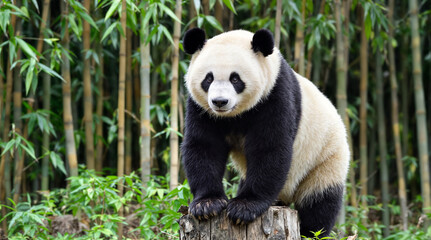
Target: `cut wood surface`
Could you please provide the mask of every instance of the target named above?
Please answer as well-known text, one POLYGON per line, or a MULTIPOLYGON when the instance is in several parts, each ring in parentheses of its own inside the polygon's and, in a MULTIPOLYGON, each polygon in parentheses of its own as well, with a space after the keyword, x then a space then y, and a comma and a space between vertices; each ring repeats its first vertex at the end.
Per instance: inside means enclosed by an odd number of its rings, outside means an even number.
POLYGON ((209 220, 204 220, 200 221, 189 214, 182 216, 179 221, 180 229, 180 240, 214 240, 218 239, 227 240, 255 240, 264 239, 297 240, 301 239, 300 237, 298 216, 296 211, 288 208, 289 207, 271 206, 268 211, 251 223, 244 225, 235 225, 227 218, 225 210, 221 215, 214 217, 209 220))

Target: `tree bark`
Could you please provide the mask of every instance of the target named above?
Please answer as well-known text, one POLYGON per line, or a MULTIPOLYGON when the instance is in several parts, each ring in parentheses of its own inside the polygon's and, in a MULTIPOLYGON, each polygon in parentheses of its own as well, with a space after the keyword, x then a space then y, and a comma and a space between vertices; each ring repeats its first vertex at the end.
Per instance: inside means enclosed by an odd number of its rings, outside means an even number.
MULTIPOLYGON (((389 0, 388 18, 389 22, 389 38, 388 45, 389 61, 390 79, 391 89, 392 123, 392 127, 395 149, 396 162, 398 179, 398 192, 400 204, 401 212, 402 229, 406 232, 408 225, 408 211, 407 204, 406 183, 403 164, 402 159, 402 153, 400 135, 399 119, 398 94, 398 86, 396 76, 395 56, 394 52, 394 48, 392 44, 392 40, 394 37, 394 23, 395 25, 393 14, 394 16, 394 0, 389 0)), ((408 126, 403 126, 406 128, 408 126)))
MULTIPOLYGON (((91 74, 91 66, 90 57, 87 57, 87 52, 90 51, 91 45, 90 40, 90 35, 91 31, 89 22, 85 21, 83 23, 83 86, 84 90, 83 92, 84 112, 85 134, 85 141, 86 157, 87 169, 95 169, 94 145, 93 124, 93 101, 92 97, 91 74)), ((86 10, 91 16, 91 1, 84 1, 83 3, 86 10)))
POLYGON ((431 213, 431 199, 430 182, 429 171, 428 134, 426 122, 426 116, 425 99, 422 79, 421 46, 420 42, 419 25, 417 0, 410 0, 409 3, 412 39, 411 43, 412 51, 413 76, 415 93, 416 118, 417 120, 417 131, 419 155, 418 157, 420 165, 421 188, 423 203, 423 213, 431 213))
MULTIPOLYGON (((174 40, 174 48, 172 62, 172 71, 171 94, 171 121, 170 144, 170 154, 171 158, 170 167, 170 189, 174 189, 178 184, 179 160, 179 152, 178 148, 179 140, 177 132, 178 132, 178 81, 179 53, 179 42, 181 30, 181 23, 176 21, 175 20, 174 27, 174 32, 173 36, 174 40)), ((175 11, 177 18, 181 20, 181 13, 182 11, 181 0, 176 0, 176 11, 175 11)))
MULTIPOLYGON (((61 64, 61 68, 62 76, 64 80, 62 88, 63 98, 63 117, 65 133, 65 138, 67 159, 69 163, 70 171, 70 176, 78 176, 78 169, 76 149, 74 137, 74 132, 72 112, 71 85, 70 65, 70 61, 66 54, 62 54, 63 63, 61 64)), ((61 0, 62 8, 62 17, 65 18, 65 33, 62 42, 65 51, 69 51, 69 32, 67 16, 69 12, 69 8, 68 4, 61 0)))
POLYGON ((268 211, 251 223, 244 225, 235 225, 228 219, 225 211, 223 211, 221 215, 214 217, 209 220, 199 221, 190 215, 185 215, 181 217, 179 221, 180 229, 180 240, 201 240, 205 239, 209 240, 222 239, 234 239, 243 240, 266 239, 300 240, 298 216, 296 211, 285 207, 273 206, 268 209, 268 211))

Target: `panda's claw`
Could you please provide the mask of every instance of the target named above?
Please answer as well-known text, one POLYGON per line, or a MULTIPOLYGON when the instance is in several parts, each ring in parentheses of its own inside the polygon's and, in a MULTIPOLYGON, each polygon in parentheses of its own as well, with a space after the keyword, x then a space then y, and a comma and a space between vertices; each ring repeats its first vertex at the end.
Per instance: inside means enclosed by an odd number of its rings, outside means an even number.
POLYGON ((190 204, 189 209, 189 213, 195 217, 200 220, 208 219, 212 217, 217 215, 226 208, 227 202, 225 198, 221 198, 214 198, 196 199, 190 204))
POLYGON ((265 202, 253 201, 249 201, 244 199, 240 199, 234 198, 229 201, 227 208, 227 214, 234 224, 240 225, 247 224, 253 221, 265 211, 269 208, 265 202))

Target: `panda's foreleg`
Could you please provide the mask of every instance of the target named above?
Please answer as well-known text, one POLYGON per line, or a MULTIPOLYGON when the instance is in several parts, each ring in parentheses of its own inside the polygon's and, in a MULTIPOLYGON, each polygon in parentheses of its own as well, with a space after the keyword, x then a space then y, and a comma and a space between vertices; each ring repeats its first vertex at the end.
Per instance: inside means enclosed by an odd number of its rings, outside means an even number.
POLYGON ((207 219, 220 213, 227 206, 227 198, 224 192, 222 181, 229 152, 229 148, 222 134, 211 124, 207 124, 208 120, 198 119, 201 117, 189 104, 186 121, 186 128, 184 140, 182 147, 183 161, 190 188, 194 198, 193 202, 189 205, 189 212, 199 219, 207 219))
MULTIPOLYGON (((237 224, 250 222, 265 212, 277 197, 285 182, 290 165, 291 155, 291 143, 281 140, 276 142, 272 141, 265 141, 262 136, 248 136, 246 139, 245 150, 247 162, 246 178, 242 180, 241 185, 236 198, 230 200, 227 207, 227 212, 228 216, 233 222, 237 224), (260 142, 255 142, 257 138, 260 142)), ((282 136, 276 139, 283 139, 282 136)))
POLYGON ((223 143, 218 144, 214 141, 204 141, 206 140, 195 141, 189 138, 183 146, 183 156, 184 166, 187 174, 188 180, 194 199, 189 208, 190 213, 199 219, 207 219, 210 217, 217 215, 226 207, 227 199, 223 189, 222 180, 225 169, 228 154, 227 150, 223 149, 223 143))

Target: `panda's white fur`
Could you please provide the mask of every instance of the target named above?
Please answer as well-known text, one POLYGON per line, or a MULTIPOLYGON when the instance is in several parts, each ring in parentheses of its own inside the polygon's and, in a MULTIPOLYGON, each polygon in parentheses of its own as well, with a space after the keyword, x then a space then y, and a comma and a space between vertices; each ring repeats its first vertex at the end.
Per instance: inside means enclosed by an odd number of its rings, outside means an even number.
POLYGON ((218 36, 208 40, 205 44, 205 48, 194 54, 191 60, 189 69, 185 77, 186 85, 193 99, 207 111, 215 116, 224 117, 231 117, 242 113, 250 109, 266 97, 274 86, 280 64, 279 53, 277 49, 274 49, 274 53, 269 56, 265 57, 260 53, 253 52, 249 46, 243 44, 244 41, 251 42, 253 35, 252 33, 244 30, 237 30, 220 34, 218 36), (211 107, 211 99, 221 96, 232 100, 236 107, 225 112, 220 112, 214 111, 211 107), (246 87, 243 93, 237 95, 229 81, 229 75, 235 70, 246 83, 246 87), (207 73, 210 68, 214 74, 214 80, 207 94, 201 87, 201 83, 204 77, 207 73))

